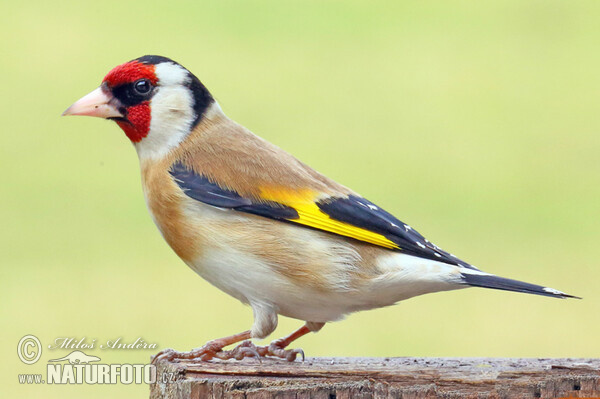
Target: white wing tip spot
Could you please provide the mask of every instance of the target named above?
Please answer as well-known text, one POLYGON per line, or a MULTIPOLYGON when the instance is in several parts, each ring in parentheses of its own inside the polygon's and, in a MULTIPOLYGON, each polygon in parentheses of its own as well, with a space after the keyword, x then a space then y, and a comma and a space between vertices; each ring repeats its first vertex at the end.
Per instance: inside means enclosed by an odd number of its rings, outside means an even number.
POLYGON ((549 293, 557 295, 566 295, 565 293, 555 289, 547 287, 546 286, 543 290, 549 293))
POLYGON ((480 275, 485 275, 489 276, 492 275, 492 274, 480 271, 480 270, 469 269, 464 267, 461 267, 459 271, 463 274, 480 275))

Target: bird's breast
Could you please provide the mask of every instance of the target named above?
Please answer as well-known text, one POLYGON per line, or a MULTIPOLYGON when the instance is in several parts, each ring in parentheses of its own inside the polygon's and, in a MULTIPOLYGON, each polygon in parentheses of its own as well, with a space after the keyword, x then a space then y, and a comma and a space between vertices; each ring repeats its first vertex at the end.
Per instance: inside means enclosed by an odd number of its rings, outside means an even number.
POLYGON ((200 254, 201 246, 197 232, 197 228, 184 210, 187 198, 169 175, 167 165, 155 164, 150 166, 142 167, 142 184, 146 203, 153 220, 160 231, 163 237, 180 258, 188 264, 200 254))

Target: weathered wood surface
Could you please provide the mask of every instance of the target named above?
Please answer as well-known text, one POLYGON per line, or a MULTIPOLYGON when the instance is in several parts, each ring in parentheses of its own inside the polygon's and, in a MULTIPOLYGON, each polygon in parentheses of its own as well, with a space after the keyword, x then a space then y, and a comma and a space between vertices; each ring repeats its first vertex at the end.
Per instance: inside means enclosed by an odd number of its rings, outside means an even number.
POLYGON ((150 399, 246 398, 251 399, 263 399, 276 398, 287 399, 406 398, 521 398, 600 397, 600 359, 509 359, 487 358, 310 358, 303 362, 297 361, 293 363, 269 359, 259 362, 251 358, 243 361, 217 361, 200 363, 180 362, 158 364, 157 370, 158 382, 151 386, 150 399))

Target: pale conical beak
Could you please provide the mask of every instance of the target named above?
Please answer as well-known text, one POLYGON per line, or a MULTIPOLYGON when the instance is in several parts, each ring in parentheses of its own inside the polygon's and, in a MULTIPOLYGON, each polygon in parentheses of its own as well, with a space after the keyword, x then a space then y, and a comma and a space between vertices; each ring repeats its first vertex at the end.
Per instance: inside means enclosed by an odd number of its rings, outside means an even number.
POLYGON ((119 101, 115 101, 114 97, 105 93, 101 86, 78 100, 62 113, 63 116, 70 115, 76 115, 91 116, 105 118, 121 118, 125 116, 119 111, 115 105, 119 101))

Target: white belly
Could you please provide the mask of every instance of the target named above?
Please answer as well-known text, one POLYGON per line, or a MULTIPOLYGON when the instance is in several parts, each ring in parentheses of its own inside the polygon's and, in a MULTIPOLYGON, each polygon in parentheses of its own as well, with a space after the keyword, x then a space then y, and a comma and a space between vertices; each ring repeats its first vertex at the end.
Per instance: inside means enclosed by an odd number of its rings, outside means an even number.
POLYGON ((458 288, 457 284, 450 284, 457 274, 457 267, 438 262, 387 251, 378 260, 377 273, 365 279, 360 272, 362 258, 352 244, 335 236, 287 223, 283 223, 230 210, 224 210, 195 202, 189 216, 198 226, 199 237, 204 243, 200 252, 188 265, 211 284, 243 302, 251 305, 268 306, 278 314, 306 321, 319 322, 335 321, 352 312, 390 305, 407 298, 425 293, 458 288))

